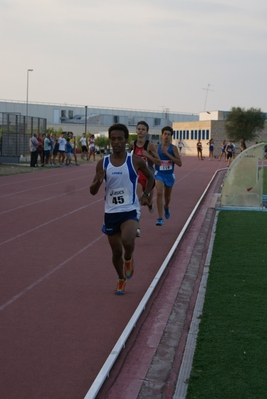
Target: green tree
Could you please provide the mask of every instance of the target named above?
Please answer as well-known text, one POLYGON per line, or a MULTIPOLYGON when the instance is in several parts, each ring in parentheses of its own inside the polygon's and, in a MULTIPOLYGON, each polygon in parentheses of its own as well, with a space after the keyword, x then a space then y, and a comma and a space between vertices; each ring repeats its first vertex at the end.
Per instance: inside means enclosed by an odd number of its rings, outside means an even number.
POLYGON ((232 107, 230 111, 227 115, 226 120, 225 129, 229 139, 236 141, 253 141, 264 128, 264 125, 266 117, 264 113, 260 109, 252 108, 245 110, 244 108, 236 107, 232 107))
POLYGON ((52 127, 48 127, 46 130, 47 133, 54 133, 56 137, 59 137, 62 132, 62 128, 60 128, 57 130, 52 127))
POLYGON ((95 140, 95 144, 100 148, 105 148, 109 147, 110 144, 109 139, 108 137, 102 136, 98 136, 95 140))
POLYGON ((130 143, 132 141, 137 140, 137 134, 129 134, 129 137, 128 142, 130 143))

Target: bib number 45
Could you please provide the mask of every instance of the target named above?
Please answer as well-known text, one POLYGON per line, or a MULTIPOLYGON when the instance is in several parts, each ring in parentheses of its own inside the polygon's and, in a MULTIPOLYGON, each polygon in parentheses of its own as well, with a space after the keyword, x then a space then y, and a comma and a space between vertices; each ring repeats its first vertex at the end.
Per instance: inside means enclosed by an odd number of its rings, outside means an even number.
POLYGON ((123 204, 124 202, 124 197, 122 196, 114 196, 112 200, 112 203, 116 205, 119 204, 123 204))

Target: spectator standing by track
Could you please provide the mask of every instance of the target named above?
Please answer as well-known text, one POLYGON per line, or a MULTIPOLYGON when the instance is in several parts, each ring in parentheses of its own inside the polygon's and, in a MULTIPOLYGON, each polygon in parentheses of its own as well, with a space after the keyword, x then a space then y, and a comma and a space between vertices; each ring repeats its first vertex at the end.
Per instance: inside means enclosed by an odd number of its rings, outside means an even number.
POLYGON ((88 162, 88 150, 87 145, 86 134, 84 133, 83 132, 82 136, 79 141, 80 141, 82 148, 82 152, 81 159, 85 160, 84 159, 85 155, 88 162))
POLYGON ((226 154, 227 162, 227 167, 229 167, 233 157, 233 153, 234 149, 233 142, 230 140, 227 145, 226 148, 226 152, 227 156, 226 154))
POLYGON ((92 134, 91 134, 88 140, 89 157, 88 160, 90 160, 92 154, 93 157, 94 162, 95 160, 95 155, 96 151, 95 144, 95 136, 92 134))
POLYGON ((197 148, 197 156, 199 160, 203 160, 202 151, 202 144, 200 140, 199 139, 196 146, 197 148))
POLYGON ((72 132, 69 133, 70 143, 72 148, 71 150, 71 154, 73 155, 75 162, 76 166, 80 166, 79 165, 77 161, 76 148, 76 139, 73 134, 72 132))
POLYGON ((44 161, 46 166, 50 165, 49 164, 49 162, 51 155, 51 144, 50 135, 51 134, 47 133, 45 138, 44 141, 44 161))
POLYGON ((37 166, 38 153, 38 149, 39 143, 37 139, 37 134, 34 133, 30 139, 29 141, 30 153, 31 154, 30 167, 37 167, 38 165, 37 166))
POLYGON ((40 158, 40 163, 42 167, 43 165, 43 161, 44 163, 43 156, 43 141, 39 133, 37 135, 37 139, 39 143, 38 148, 37 163, 38 165, 38 155, 40 158))
POLYGON ((52 161, 53 165, 56 165, 56 159, 58 155, 59 146, 58 139, 59 138, 55 137, 55 141, 54 146, 52 153, 52 161))
POLYGON ((222 144, 221 151, 219 158, 219 162, 223 156, 225 161, 226 161, 226 151, 225 153, 226 145, 226 140, 223 140, 222 144))
POLYGON ((180 139, 178 143, 179 154, 181 155, 183 146, 184 146, 183 141, 180 139))
POLYGON ((70 142, 70 138, 68 137, 66 140, 65 153, 66 151, 66 166, 72 166, 71 162, 72 156, 72 146, 70 142))
POLYGON ((214 142, 212 137, 208 142, 207 145, 209 145, 209 160, 213 160, 214 148, 214 142))
POLYGON ((59 148, 58 152, 59 154, 58 158, 59 160, 59 165, 64 166, 65 156, 66 138, 65 140, 64 134, 62 131, 58 140, 59 148))

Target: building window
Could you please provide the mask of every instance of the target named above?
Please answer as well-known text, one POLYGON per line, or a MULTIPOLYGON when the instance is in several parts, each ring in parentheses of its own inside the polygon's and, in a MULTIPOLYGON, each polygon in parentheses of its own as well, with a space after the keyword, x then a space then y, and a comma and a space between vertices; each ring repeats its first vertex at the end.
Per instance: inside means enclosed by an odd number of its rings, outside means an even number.
POLYGON ((189 130, 187 130, 186 133, 186 138, 188 141, 189 137, 189 130))
POLYGON ((198 140, 201 140, 201 130, 199 130, 198 133, 198 140))
POLYGON ((151 141, 154 143, 155 142, 159 143, 160 139, 159 135, 155 134, 152 134, 151 137, 151 141))
POLYGON ((202 140, 205 140, 205 130, 202 130, 202 140))
POLYGON ((209 140, 209 130, 206 130, 206 140, 209 140))
POLYGON ((185 131, 183 131, 183 141, 185 138, 185 131))
POLYGON ((155 118, 154 121, 154 126, 157 126, 161 124, 161 118, 155 118))
POLYGON ((191 130, 191 140, 195 139, 194 138, 194 132, 195 131, 191 130))
POLYGON ((197 134, 198 131, 196 129, 194 132, 195 136, 194 134, 194 139, 197 140, 198 139, 197 134))

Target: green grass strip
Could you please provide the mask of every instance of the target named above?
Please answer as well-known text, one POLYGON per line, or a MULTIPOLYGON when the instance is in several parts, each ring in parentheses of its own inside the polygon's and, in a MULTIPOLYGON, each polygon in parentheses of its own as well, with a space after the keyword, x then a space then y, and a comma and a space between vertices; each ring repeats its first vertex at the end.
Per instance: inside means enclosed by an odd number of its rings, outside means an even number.
POLYGON ((190 379, 186 399, 262 399, 267 398, 267 233, 267 213, 263 212, 231 211, 221 211, 219 214, 214 245, 212 255, 204 305, 190 379))

